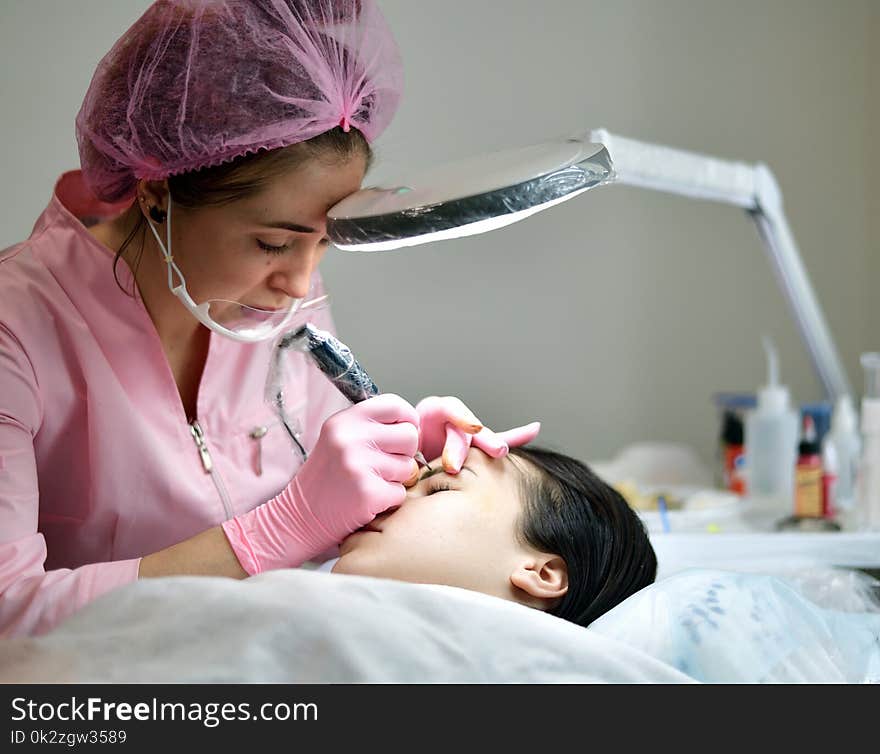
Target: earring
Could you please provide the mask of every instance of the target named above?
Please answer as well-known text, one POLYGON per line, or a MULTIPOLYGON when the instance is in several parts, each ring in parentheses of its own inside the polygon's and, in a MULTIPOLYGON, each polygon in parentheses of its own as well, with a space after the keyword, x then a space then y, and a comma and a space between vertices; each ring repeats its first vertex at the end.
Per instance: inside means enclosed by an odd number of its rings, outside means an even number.
POLYGON ((154 205, 150 207, 149 214, 152 220, 159 224, 164 223, 166 218, 167 213, 154 205))

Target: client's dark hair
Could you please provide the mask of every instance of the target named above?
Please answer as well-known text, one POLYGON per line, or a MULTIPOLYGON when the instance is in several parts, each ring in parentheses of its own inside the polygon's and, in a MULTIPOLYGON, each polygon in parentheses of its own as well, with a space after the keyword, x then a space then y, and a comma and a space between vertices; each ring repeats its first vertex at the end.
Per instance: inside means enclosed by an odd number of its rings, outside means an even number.
POLYGON ((533 467, 520 475, 523 508, 518 532, 526 544, 542 552, 559 555, 565 562, 568 570, 568 590, 557 605, 547 612, 585 627, 626 598, 655 581, 657 564, 655 554, 642 521, 621 495, 577 459, 542 448, 530 446, 511 448, 510 455, 524 460, 533 467))

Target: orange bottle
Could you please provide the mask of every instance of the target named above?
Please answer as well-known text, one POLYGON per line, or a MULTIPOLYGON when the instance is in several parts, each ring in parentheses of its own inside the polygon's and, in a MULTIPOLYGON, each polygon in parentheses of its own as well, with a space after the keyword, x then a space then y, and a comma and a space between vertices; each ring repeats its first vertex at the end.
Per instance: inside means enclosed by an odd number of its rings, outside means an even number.
POLYGON ((821 518, 825 515, 823 488, 823 467, 815 425, 813 417, 806 414, 803 419, 803 428, 799 448, 799 454, 795 471, 795 488, 794 515, 798 518, 821 518))
POLYGON ((725 410, 721 441, 722 456, 722 483, 724 488, 742 496, 745 492, 744 462, 745 464, 744 431, 742 421, 733 411, 725 410))

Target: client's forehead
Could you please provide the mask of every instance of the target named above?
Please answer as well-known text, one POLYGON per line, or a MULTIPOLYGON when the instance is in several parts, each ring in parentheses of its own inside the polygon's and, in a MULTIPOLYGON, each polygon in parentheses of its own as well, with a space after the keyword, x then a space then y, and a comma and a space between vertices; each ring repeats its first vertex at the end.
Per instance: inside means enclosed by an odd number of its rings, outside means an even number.
POLYGON ((459 474, 464 473, 464 467, 470 468, 475 476, 470 478, 484 485, 502 485, 510 491, 511 486, 515 486, 518 491, 521 482, 536 471, 525 461, 511 454, 506 455, 500 459, 492 458, 481 450, 472 446, 464 463, 463 470, 459 474))
POLYGON ((472 446, 469 450, 468 454, 464 462, 463 467, 469 467, 473 473, 479 476, 490 471, 493 473, 510 473, 514 471, 514 467, 511 466, 509 455, 498 459, 491 457, 482 450, 472 446))

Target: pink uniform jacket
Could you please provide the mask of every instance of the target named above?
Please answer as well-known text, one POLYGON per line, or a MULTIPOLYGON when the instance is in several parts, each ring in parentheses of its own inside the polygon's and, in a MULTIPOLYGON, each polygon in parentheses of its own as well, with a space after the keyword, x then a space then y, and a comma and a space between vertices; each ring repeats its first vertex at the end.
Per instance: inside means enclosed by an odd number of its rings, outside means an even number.
MULTIPOLYGON (((193 536, 272 498, 286 486, 302 462, 264 393, 272 343, 241 344, 213 333, 196 405, 204 446, 200 451, 153 323, 141 301, 124 293, 113 278, 113 253, 95 240, 84 225, 120 211, 97 202, 86 189, 78 170, 60 177, 52 199, 27 240, 0 253, 0 636, 43 633, 85 604, 112 589, 137 579, 140 557, 193 536)), ((289 416, 299 423, 304 446, 310 451, 326 418, 349 404, 303 354, 290 354, 287 359, 286 403, 289 416)), ((317 327, 333 331, 329 310, 321 309, 308 317, 317 327)), ((116 272, 125 290, 132 291, 133 278, 127 265, 120 260, 116 272)))

